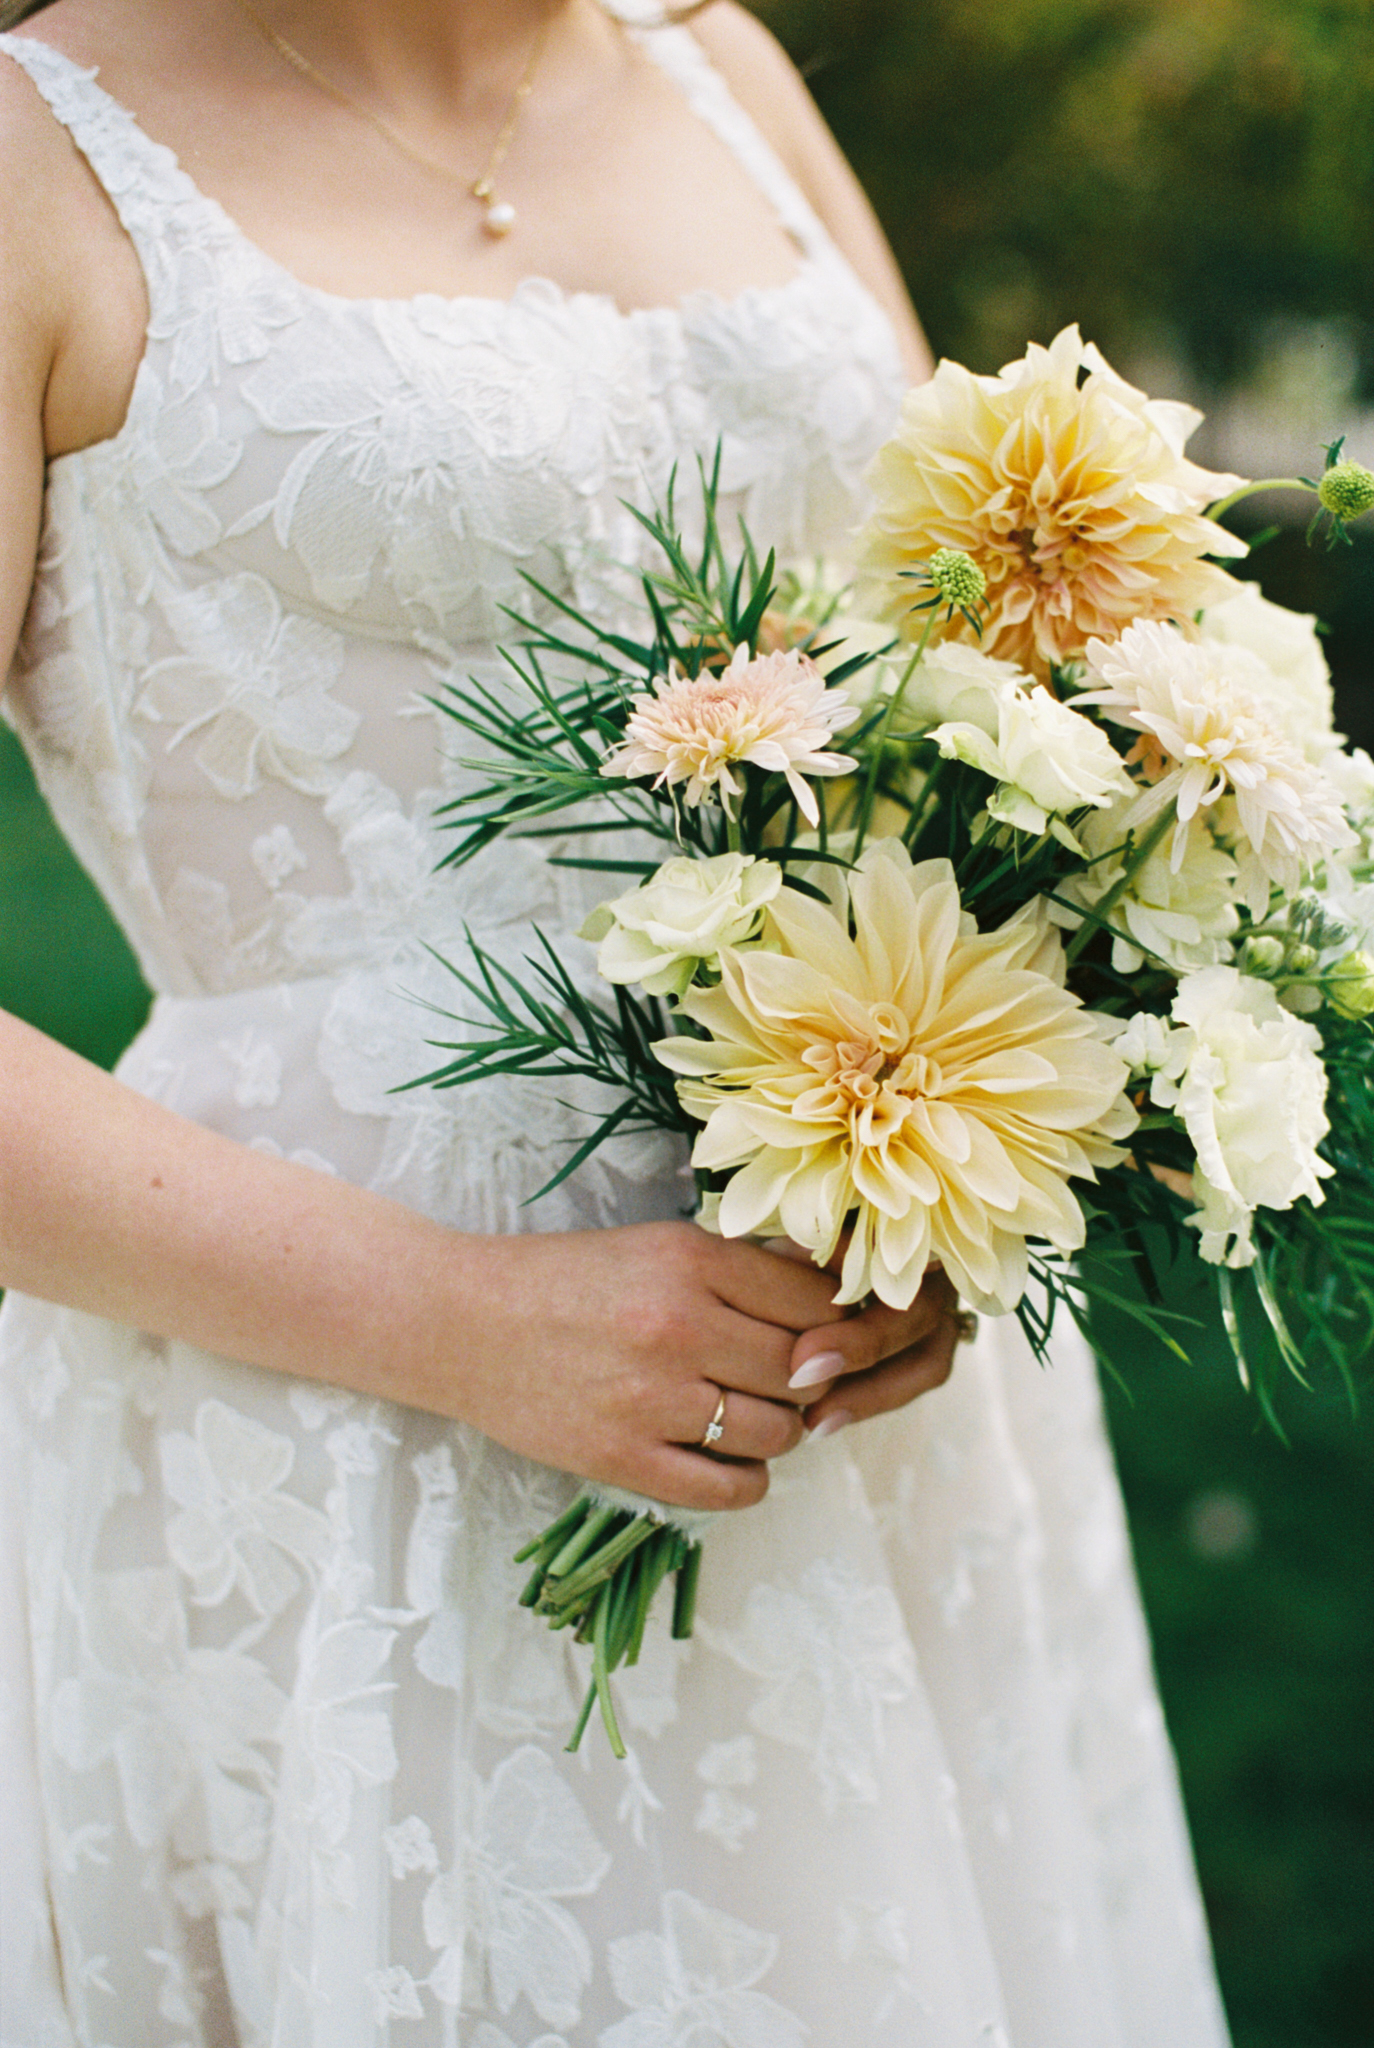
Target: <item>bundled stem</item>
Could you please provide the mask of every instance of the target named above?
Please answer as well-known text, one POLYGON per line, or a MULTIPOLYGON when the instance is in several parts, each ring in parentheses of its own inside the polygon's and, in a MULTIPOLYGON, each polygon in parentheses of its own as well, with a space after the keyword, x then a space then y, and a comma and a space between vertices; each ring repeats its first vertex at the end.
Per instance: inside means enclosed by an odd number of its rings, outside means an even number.
POLYGON ((567 1748, 576 1752, 597 1704, 612 1750, 620 1760, 627 1755, 611 1692, 611 1677, 620 1666, 637 1664, 654 1599, 667 1576, 676 1575, 672 1628, 676 1639, 691 1637, 702 1546, 650 1514, 597 1505, 585 1494, 516 1554, 516 1563, 534 1562, 519 1603, 543 1616, 551 1629, 574 1628, 576 1641, 591 1641, 592 1678, 567 1748))

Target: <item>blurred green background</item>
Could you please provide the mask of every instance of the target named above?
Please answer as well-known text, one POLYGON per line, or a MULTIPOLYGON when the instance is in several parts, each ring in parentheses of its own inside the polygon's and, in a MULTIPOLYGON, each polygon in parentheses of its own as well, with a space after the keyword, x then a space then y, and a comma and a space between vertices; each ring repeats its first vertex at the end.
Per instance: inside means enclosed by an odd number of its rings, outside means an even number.
MULTIPOLYGON (((1212 415, 1191 451, 1210 462, 1268 475, 1320 464, 1320 441, 1347 430, 1356 456, 1374 451, 1374 23, 1371 0, 778 0, 758 8, 791 49, 880 210, 936 350, 988 371, 1072 318, 1153 395, 1192 398, 1212 415)), ((1261 1425, 1213 1331, 1201 1338, 1191 1370, 1144 1343, 1132 1324, 1103 1322, 1099 1334, 1133 1388, 1107 1393, 1168 1714, 1178 1752, 1236 2048, 1371 2048, 1374 2022, 1374 1401, 1356 1418, 1337 1389, 1290 1390, 1283 1405, 1288 1447, 1261 1425)), ((56 836, 11 736, 0 730, 0 1002, 105 1064, 138 1028, 148 995, 95 894, 56 836)), ((1326 620, 1344 728, 1374 745, 1374 543, 1337 556, 1313 555, 1288 531, 1253 561, 1269 594, 1326 620)), ((1171 1275, 1170 1300, 1201 1313, 1196 1273, 1171 1275)))

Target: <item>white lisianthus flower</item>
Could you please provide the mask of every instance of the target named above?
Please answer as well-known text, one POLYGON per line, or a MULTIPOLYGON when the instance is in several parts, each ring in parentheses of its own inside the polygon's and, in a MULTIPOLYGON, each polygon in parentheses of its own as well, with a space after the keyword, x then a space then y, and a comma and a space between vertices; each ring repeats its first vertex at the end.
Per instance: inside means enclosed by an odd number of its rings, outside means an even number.
POLYGON ((623 741, 608 754, 600 773, 611 778, 655 777, 653 787, 685 785, 684 800, 692 806, 716 800, 728 811, 740 788, 731 765, 744 762, 784 775, 800 810, 813 826, 820 820, 818 803, 804 776, 840 776, 856 766, 852 758, 817 749, 860 714, 843 690, 828 688, 822 672, 809 657, 795 650, 751 657, 747 645, 740 645, 721 675, 705 670, 694 678, 675 670, 656 684, 652 693, 634 696, 623 741))
MULTIPOLYGON (((1236 866, 1233 858, 1200 831, 1189 837, 1178 869, 1158 847, 1137 866, 1109 915, 1113 928, 1112 965, 1119 973, 1135 973, 1146 956, 1153 956, 1180 974, 1228 960, 1240 917, 1236 902, 1236 866)), ((1125 799, 1109 810, 1092 813, 1081 829, 1082 846, 1093 864, 1060 884, 1059 895, 1090 910, 1119 885, 1125 870, 1129 804, 1125 799)), ((1083 920, 1058 904, 1050 910, 1055 921, 1073 929, 1083 920)))
POLYGON ((1138 1119, 1122 1092, 1129 1070, 1105 1041, 1107 1026, 1062 987, 1063 948, 1037 905, 1028 905, 1002 928, 981 934, 961 906, 952 866, 941 859, 914 865, 899 841, 872 842, 826 904, 784 886, 768 908, 761 948, 721 953, 719 987, 688 990, 681 1007, 707 1035, 661 1041, 654 1051, 676 1073, 682 1104, 704 1124, 692 1158, 702 1169, 731 1172, 715 1221, 724 1235, 788 1235, 824 1263, 852 1219, 838 1301, 855 1303, 871 1290, 891 1306, 908 1307, 932 1259, 938 1259, 962 1295, 996 1313, 1012 1309, 1025 1288, 1029 1236, 1070 1252, 1083 1244, 1086 1226, 1068 1183, 1122 1158, 1113 1141, 1129 1134, 1138 1119))
POLYGON ((1252 915, 1259 922, 1267 913, 1271 884, 1292 895, 1300 884, 1304 867, 1355 840, 1334 787, 1273 724, 1263 705, 1228 673, 1227 649, 1189 641, 1173 626, 1149 622, 1133 625, 1113 644, 1094 639, 1088 647, 1089 680, 1096 685, 1079 700, 1100 705, 1108 717, 1143 735, 1133 754, 1156 779, 1133 807, 1133 822, 1142 827, 1173 801, 1178 807, 1170 860, 1181 868, 1193 821, 1221 804, 1218 820, 1223 829, 1234 817, 1239 886, 1252 915))
POLYGON ((1199 625, 1203 640, 1228 650, 1224 671, 1261 703, 1275 726, 1317 767, 1341 739, 1334 729, 1334 699, 1329 671, 1313 616, 1296 613, 1265 599, 1256 585, 1242 582, 1224 602, 1206 608, 1199 625))
POLYGON ((756 934, 764 909, 783 886, 782 871, 775 863, 734 852, 707 859, 675 858, 664 864, 645 884, 597 907, 578 934, 598 944, 597 967, 603 978, 615 984, 639 984, 652 996, 681 996, 703 964, 712 965, 723 947, 743 945, 756 934))
POLYGON ((1284 1211, 1304 1196, 1317 1205, 1325 1199, 1320 1183, 1334 1171, 1316 1152, 1330 1125, 1324 1111, 1327 1083, 1318 1031, 1280 1006, 1272 988, 1227 966, 1213 966, 1184 979, 1171 1006, 1175 1023, 1164 1064, 1156 1067, 1150 1086, 1152 1101, 1179 1114, 1198 1157, 1193 1187, 1200 1204, 1201 1255, 1211 1263, 1241 1266, 1252 1262, 1251 1218, 1258 1207, 1284 1211))
POLYGON ((1007 683, 995 699, 997 726, 993 737, 977 722, 950 722, 937 727, 930 736, 945 757, 959 759, 993 778, 998 785, 987 801, 987 812, 995 821, 1038 836, 1050 832, 1073 851, 1082 851, 1064 818, 1085 807, 1107 807, 1133 787, 1110 740, 1095 723, 1041 688, 1022 689, 1007 683))

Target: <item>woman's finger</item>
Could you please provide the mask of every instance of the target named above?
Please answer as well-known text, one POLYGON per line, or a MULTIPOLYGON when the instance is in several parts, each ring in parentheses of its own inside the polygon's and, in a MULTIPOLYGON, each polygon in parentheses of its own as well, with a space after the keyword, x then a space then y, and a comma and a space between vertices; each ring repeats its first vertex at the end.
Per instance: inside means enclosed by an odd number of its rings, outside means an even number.
POLYGON ((790 1357, 789 1387, 792 1392, 812 1390, 835 1379, 866 1371, 917 1346, 935 1334, 954 1308, 956 1297, 953 1287, 940 1268, 930 1269, 919 1292, 907 1310, 896 1310, 876 1301, 842 1323, 806 1331, 795 1340, 790 1357))
POLYGON ((921 1395, 942 1385, 950 1378, 959 1337, 953 1318, 947 1313, 936 1328, 923 1342, 867 1370, 847 1376, 831 1385, 806 1413, 806 1426, 809 1437, 827 1436, 848 1425, 903 1407, 921 1395))
POLYGON ((768 1493, 769 1469, 767 1462, 726 1459, 674 1444, 664 1444, 645 1463, 643 1485, 653 1498, 668 1505, 699 1511, 735 1510, 755 1505, 768 1493))
POLYGON ((686 1448, 697 1448, 726 1459, 767 1460, 786 1454, 804 1439, 805 1429, 801 1405, 759 1398, 731 1387, 718 1388, 707 1382, 700 1389, 684 1390, 682 1434, 677 1440, 686 1448))

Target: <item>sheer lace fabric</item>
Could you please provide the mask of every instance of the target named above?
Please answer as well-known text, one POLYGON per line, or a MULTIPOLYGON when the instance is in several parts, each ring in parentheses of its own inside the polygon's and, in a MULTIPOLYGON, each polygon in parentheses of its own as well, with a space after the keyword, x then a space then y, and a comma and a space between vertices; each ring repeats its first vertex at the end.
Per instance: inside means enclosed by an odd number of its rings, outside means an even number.
MULTIPOLYGON (((1 2038, 8 2048, 592 2048, 906 2048, 1215 2048, 1225 2039, 1089 1361, 1073 1342, 1042 1376, 1010 1327, 988 1327, 947 1388, 903 1415, 796 1453, 761 1509, 713 1528, 697 1640, 675 1646, 660 1629, 623 1687, 631 1762, 560 1749, 585 1680, 578 1653, 515 1609, 514 1549, 573 1489, 470 1431, 13 1296, 0 1315, 5 1475, 0 1643, 7 1824, 1 2038)), ((614 617, 643 537, 622 504, 661 492, 672 464, 722 446, 725 509, 797 555, 840 546, 902 381, 890 331, 686 31, 644 31, 646 45, 773 200, 799 251, 787 285, 635 313, 531 279, 508 301, 349 302, 300 286, 250 243, 88 75, 31 38, 2 37, 109 190, 148 274, 151 327, 127 422, 115 439, 51 465, 42 563, 9 702, 47 795, 134 945, 158 1000, 121 1073, 134 1087, 246 1142, 376 1187, 465 1230, 603 1225, 678 1211, 681 1159, 657 1141, 614 1146, 533 1211, 522 1208, 581 1125, 548 1094, 496 1084, 439 1098, 390 1094, 427 1064, 425 999, 452 994, 426 947, 459 958, 467 925, 514 966, 539 922, 590 970, 572 935, 598 889, 527 843, 437 877, 433 806, 464 774, 429 697, 472 673, 498 683, 502 604, 529 601, 522 572, 614 617)))

